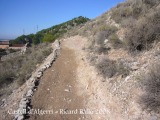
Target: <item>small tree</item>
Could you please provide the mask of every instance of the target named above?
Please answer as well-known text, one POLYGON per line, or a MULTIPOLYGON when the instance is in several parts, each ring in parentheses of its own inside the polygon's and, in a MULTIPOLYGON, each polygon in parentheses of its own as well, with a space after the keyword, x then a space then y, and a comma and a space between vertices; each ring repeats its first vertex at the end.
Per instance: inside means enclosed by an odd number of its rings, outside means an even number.
POLYGON ((53 35, 49 34, 45 34, 42 40, 42 42, 51 42, 55 40, 55 37, 53 35))
POLYGON ((38 44, 42 41, 43 35, 41 34, 35 34, 35 36, 34 36, 32 41, 34 45, 35 43, 35 45, 38 44))

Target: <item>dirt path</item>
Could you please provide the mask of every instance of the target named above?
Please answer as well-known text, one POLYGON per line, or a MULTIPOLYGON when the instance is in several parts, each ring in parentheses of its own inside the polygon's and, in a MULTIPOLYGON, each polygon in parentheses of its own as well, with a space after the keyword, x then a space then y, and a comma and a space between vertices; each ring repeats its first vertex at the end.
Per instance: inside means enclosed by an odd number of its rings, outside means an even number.
POLYGON ((38 109, 45 110, 51 110, 55 113, 54 114, 38 115, 32 115, 30 119, 31 120, 76 120, 83 117, 82 115, 76 113, 71 115, 65 115, 66 112, 70 113, 70 109, 76 112, 76 110, 83 108, 83 97, 76 94, 77 93, 76 88, 76 74, 77 64, 75 60, 75 55, 74 51, 65 47, 62 47, 60 54, 58 58, 51 68, 47 70, 42 78, 38 87, 38 89, 35 93, 32 100, 33 109, 38 110, 38 109), (61 111, 65 110, 64 114, 60 111, 63 110, 61 111))
POLYGON ((40 81, 40 84, 32 99, 33 110, 39 110, 37 109, 45 110, 53 110, 54 114, 38 115, 31 115, 30 120, 86 120, 105 120, 107 115, 106 106, 106 99, 104 99, 105 96, 103 91, 107 89, 102 85, 101 78, 98 77, 92 66, 90 66, 86 59, 87 54, 82 50, 88 39, 78 36, 74 37, 68 38, 61 41, 61 47, 60 54, 56 60, 52 67, 45 71, 43 76, 40 81), (71 115, 66 115, 65 113, 69 113, 71 115), (64 110, 66 112, 59 112, 64 110))

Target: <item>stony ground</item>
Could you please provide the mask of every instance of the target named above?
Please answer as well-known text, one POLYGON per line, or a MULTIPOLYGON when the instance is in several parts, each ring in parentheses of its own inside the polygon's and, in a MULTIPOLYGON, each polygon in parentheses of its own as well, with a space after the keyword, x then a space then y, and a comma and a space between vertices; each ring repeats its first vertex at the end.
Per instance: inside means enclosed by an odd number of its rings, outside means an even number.
POLYGON ((69 120, 75 120, 84 116, 82 115, 66 115, 60 114, 60 110, 62 109, 67 111, 68 110, 74 110, 78 109, 83 108, 83 97, 78 95, 76 85, 77 85, 76 74, 77 64, 75 59, 75 55, 74 51, 63 47, 60 54, 58 58, 52 67, 46 71, 44 75, 40 81, 40 86, 39 84, 38 89, 33 96, 31 104, 33 105, 33 109, 52 110, 54 111, 54 114, 48 115, 49 114, 43 115, 35 115, 31 116, 30 120, 49 120, 53 119, 58 120, 64 120, 62 119, 69 120))
MULTIPOLYGON (((32 114, 26 119, 33 120, 159 120, 160 116, 153 113, 148 113, 141 109, 141 106, 139 106, 138 101, 139 98, 143 93, 142 89, 139 87, 139 83, 136 78, 145 72, 147 67, 151 61, 155 60, 159 60, 159 56, 155 57, 154 50, 147 52, 142 53, 138 56, 134 58, 128 54, 125 50, 121 49, 116 50, 112 49, 106 57, 108 57, 113 60, 117 60, 121 59, 127 62, 131 67, 132 71, 128 76, 124 77, 117 75, 111 78, 107 78, 105 79, 96 71, 95 67, 90 64, 87 58, 88 54, 83 48, 86 46, 87 40, 86 38, 80 36, 76 36, 61 40, 61 47, 59 55, 55 62, 54 62, 50 68, 46 70, 40 80, 37 90, 32 97, 31 106, 33 110, 50 110, 52 113, 40 114, 32 114)), ((19 93, 14 95, 14 101, 11 101, 7 108, 13 108, 13 106, 17 104, 17 101, 22 95, 25 84, 19 89, 19 93)), ((102 54, 98 57, 104 57, 102 54)), ((7 117, 8 120, 12 117, 7 117)))
POLYGON ((31 115, 29 119, 32 120, 53 120, 51 119, 60 120, 79 120, 84 119, 88 120, 92 119, 99 120, 104 120, 106 115, 108 111, 105 106, 105 97, 102 91, 106 89, 101 85, 100 84, 100 77, 98 78, 96 73, 93 68, 89 64, 86 59, 86 53, 81 49, 85 46, 86 40, 86 39, 79 36, 75 37, 69 38, 62 40, 60 54, 58 58, 51 68, 46 71, 44 75, 40 81, 40 86, 39 84, 38 89, 33 96, 31 104, 33 105, 33 109, 49 110, 53 110, 54 113, 50 115, 31 115), (64 109, 66 113, 61 113, 60 111, 64 109), (76 111, 77 109, 77 113, 69 113, 71 111, 76 111), (69 114, 71 115, 66 115, 67 111, 69 114))

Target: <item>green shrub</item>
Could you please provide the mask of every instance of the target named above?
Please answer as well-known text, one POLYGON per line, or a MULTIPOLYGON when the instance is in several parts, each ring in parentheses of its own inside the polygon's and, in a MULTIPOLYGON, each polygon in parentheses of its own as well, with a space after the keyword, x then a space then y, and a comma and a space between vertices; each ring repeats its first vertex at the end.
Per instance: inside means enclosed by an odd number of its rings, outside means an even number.
POLYGON ((43 35, 38 33, 36 34, 35 34, 32 40, 32 42, 35 46, 36 45, 42 42, 43 35))
POLYGON ((53 35, 49 34, 45 34, 42 40, 42 42, 52 42, 56 39, 55 38, 53 35))
POLYGON ((56 39, 61 37, 70 30, 72 29, 73 31, 73 28, 83 24, 90 20, 90 19, 85 17, 79 16, 80 17, 73 18, 73 19, 57 25, 51 27, 46 29, 44 29, 40 31, 39 31, 35 34, 23 35, 18 37, 14 40, 10 41, 11 45, 14 44, 25 44, 26 42, 33 43, 34 45, 44 42, 52 42, 56 39))

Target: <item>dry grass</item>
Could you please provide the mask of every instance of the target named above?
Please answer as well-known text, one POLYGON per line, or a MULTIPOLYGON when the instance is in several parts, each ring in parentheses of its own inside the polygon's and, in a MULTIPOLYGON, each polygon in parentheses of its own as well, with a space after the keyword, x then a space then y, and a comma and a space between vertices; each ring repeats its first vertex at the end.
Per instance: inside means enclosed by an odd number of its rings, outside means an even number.
POLYGON ((116 36, 118 35, 114 33, 112 34, 108 37, 109 41, 112 45, 114 48, 118 48, 123 47, 123 42, 119 40, 118 36, 116 36))
POLYGON ((115 20, 117 23, 121 23, 122 21, 123 20, 127 18, 131 17, 135 19, 138 19, 144 15, 146 15, 150 10, 151 9, 156 7, 157 5, 158 7, 159 1, 160 0, 129 0, 125 2, 117 5, 117 6, 112 9, 112 13, 111 18, 115 20))
POLYGON ((34 70, 35 69, 37 64, 41 63, 45 58, 47 56, 51 53, 51 49, 48 45, 44 43, 37 46, 33 46, 30 48, 28 48, 26 54, 22 55, 12 58, 9 59, 1 63, 0 64, 0 83, 1 87, 4 86, 9 85, 7 84, 11 83, 16 80, 19 85, 23 84, 31 75, 34 70))
POLYGON ((94 58, 90 60, 92 60, 91 62, 94 66, 95 64, 95 66, 98 71, 104 78, 108 77, 109 78, 113 77, 115 75, 122 75, 124 77, 128 75, 129 75, 130 69, 129 67, 125 65, 126 64, 121 61, 117 61, 111 60, 107 58, 103 57, 102 58, 92 57, 94 58), (97 60, 94 59, 97 58, 97 60))
POLYGON ((96 64, 96 67, 99 73, 103 75, 104 78, 109 77, 109 78, 115 75, 117 71, 116 68, 116 62, 108 59, 106 58, 103 59, 96 64))
POLYGON ((142 95, 140 99, 140 103, 144 109, 151 111, 153 111, 157 113, 160 113, 160 71, 159 73, 160 69, 160 63, 157 62, 155 63, 149 68, 149 72, 143 76, 142 76, 141 80, 142 78, 142 84, 144 88, 145 92, 146 93, 142 95))
POLYGON ((130 52, 141 51, 145 49, 146 50, 147 48, 147 50, 151 48, 154 41, 158 41, 160 40, 159 33, 157 33, 160 29, 159 25, 160 15, 159 16, 160 9, 157 7, 160 3, 160 1, 158 0, 138 0, 132 1, 134 0, 129 0, 125 2, 118 5, 111 10, 112 11, 111 18, 115 20, 116 22, 120 24, 124 27, 127 28, 127 32, 124 34, 126 35, 124 43, 130 52))
POLYGON ((141 18, 139 21, 132 25, 132 27, 130 27, 126 33, 126 41, 125 41, 127 46, 130 52, 131 51, 136 51, 136 50, 140 51, 146 49, 148 49, 152 47, 151 44, 152 43, 155 41, 159 41, 160 40, 160 36, 158 32, 159 30, 160 32, 159 22, 160 16, 159 12, 160 12, 160 10, 158 11, 155 11, 151 13, 146 17, 141 18))

